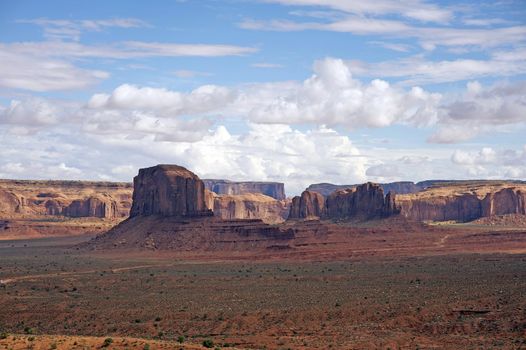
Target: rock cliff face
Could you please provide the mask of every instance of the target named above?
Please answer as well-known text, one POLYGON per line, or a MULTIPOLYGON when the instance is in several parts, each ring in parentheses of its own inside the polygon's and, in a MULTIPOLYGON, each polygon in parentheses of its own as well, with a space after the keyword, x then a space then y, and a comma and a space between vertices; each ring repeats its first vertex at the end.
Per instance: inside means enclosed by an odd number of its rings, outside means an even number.
MULTIPOLYGON (((117 205, 115 201, 106 199, 107 200, 102 200, 96 197, 91 197, 81 200, 75 200, 70 204, 64 208, 63 213, 64 216, 73 217, 87 217, 110 218, 116 217, 117 211, 116 209, 117 205)), ((50 213, 56 212, 58 208, 55 201, 46 201, 46 207, 50 213)))
POLYGON ((333 219, 349 219, 353 218, 368 219, 386 217, 400 212, 395 202, 395 195, 390 193, 385 198, 382 186, 370 182, 353 188, 342 190, 337 190, 328 196, 325 203, 324 218, 333 219))
POLYGON ((235 182, 227 180, 206 179, 202 181, 205 183, 205 188, 217 194, 223 195, 237 195, 251 193, 260 193, 278 200, 284 200, 286 197, 283 183, 273 182, 235 182))
POLYGON ((0 218, 16 218, 39 219, 47 216, 90 217, 112 219, 119 219, 128 217, 131 205, 132 185, 127 183, 96 182, 82 181, 43 181, 21 180, 0 180, 0 218))
POLYGON ((173 216, 178 217, 184 217, 205 216, 212 215, 211 211, 207 208, 205 200, 204 184, 195 174, 181 166, 173 165, 158 165, 150 168, 139 169, 139 173, 134 179, 134 183, 133 202, 130 217, 155 215, 169 217, 173 216))
MULTIPOLYGON (((384 193, 393 192, 398 194, 402 194, 413 193, 423 190, 425 188, 423 183, 415 183, 407 181, 400 181, 402 182, 384 183, 378 185, 383 189, 384 193)), ((326 197, 336 190, 343 190, 359 186, 355 184, 351 185, 337 185, 329 183, 319 183, 317 184, 311 184, 306 190, 317 192, 321 194, 326 197)))
POLYGON ((495 215, 518 214, 526 214, 526 186, 518 184, 503 183, 499 184, 495 183, 490 184, 478 183, 437 187, 412 195, 399 196, 398 201, 401 206, 401 211, 403 215, 409 218, 421 221, 446 221, 450 220, 464 222, 495 215))
POLYGON ((316 192, 307 190, 302 192, 301 196, 297 196, 293 198, 288 219, 319 219, 323 214, 325 203, 324 196, 316 192))
POLYGON ((283 222, 286 218, 289 206, 287 200, 277 200, 271 197, 258 193, 252 193, 237 195, 220 195, 210 192, 212 195, 212 201, 208 201, 208 208, 212 209, 215 216, 225 220, 240 219, 259 219, 266 223, 273 224, 283 222))
MULTIPOLYGON (((384 193, 393 192, 400 195, 407 194, 416 193, 432 187, 457 186, 469 185, 475 183, 490 185, 496 181, 493 180, 425 180, 417 183, 406 181, 387 183, 382 183, 378 184, 383 188, 384 193)), ((310 184, 307 190, 317 192, 326 197, 336 190, 341 189, 353 188, 357 186, 356 184, 352 185, 337 185, 329 183, 310 184)), ((507 181, 511 184, 521 185, 526 183, 525 181, 513 180, 515 181, 507 181)))

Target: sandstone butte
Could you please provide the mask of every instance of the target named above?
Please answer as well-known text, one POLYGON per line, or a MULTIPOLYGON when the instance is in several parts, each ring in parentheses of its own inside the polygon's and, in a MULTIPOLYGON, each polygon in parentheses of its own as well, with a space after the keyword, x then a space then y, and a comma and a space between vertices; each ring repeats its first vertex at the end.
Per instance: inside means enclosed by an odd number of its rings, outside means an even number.
POLYGON ((400 209, 396 204, 395 194, 390 192, 385 196, 382 188, 379 184, 369 183, 346 189, 338 189, 332 193, 325 199, 321 194, 307 190, 302 193, 300 197, 293 198, 290 212, 289 219, 301 219, 318 218, 334 220, 357 219, 366 220, 378 218, 383 218, 400 213, 400 209))
POLYGON ((291 230, 265 224, 260 220, 224 220, 217 216, 206 205, 211 203, 211 194, 205 191, 203 181, 190 171, 177 165, 158 165, 153 167, 138 170, 139 174, 134 179, 133 201, 130 217, 119 224, 106 233, 95 238, 83 246, 90 249, 140 248, 153 249, 212 250, 246 249, 257 244, 267 246, 270 242, 294 238, 291 230))

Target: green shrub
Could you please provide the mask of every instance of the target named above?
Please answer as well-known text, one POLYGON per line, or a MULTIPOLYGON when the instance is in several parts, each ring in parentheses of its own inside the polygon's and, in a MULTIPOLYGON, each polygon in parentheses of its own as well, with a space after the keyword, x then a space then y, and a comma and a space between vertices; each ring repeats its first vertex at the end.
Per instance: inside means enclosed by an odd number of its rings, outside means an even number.
POLYGON ((24 333, 27 334, 33 334, 34 332, 34 330, 33 329, 29 327, 25 327, 24 329, 24 333))
POLYGON ((143 350, 150 350, 150 345, 149 344, 145 344, 143 348, 143 350))
POLYGON ((107 347, 113 343, 113 339, 111 338, 106 338, 104 341, 102 346, 105 347, 107 347))
POLYGON ((179 343, 183 343, 185 341, 185 337, 182 335, 178 337, 177 340, 179 343))
POLYGON ((1 332, 3 333, 0 333, 0 339, 6 339, 9 335, 9 334, 5 332, 1 332))
POLYGON ((214 346, 214 344, 212 340, 208 339, 207 339, 203 341, 202 344, 205 348, 213 348, 214 346))

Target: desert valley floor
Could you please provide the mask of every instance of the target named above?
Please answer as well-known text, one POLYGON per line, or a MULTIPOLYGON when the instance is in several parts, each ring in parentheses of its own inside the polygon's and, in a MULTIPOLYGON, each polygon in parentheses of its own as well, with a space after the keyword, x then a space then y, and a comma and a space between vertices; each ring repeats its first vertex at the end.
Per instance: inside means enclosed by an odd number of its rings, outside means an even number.
POLYGON ((0 349, 202 349, 204 340, 211 348, 272 349, 526 349, 526 231, 523 227, 494 227, 470 224, 437 226, 427 232, 415 230, 392 230, 388 221, 383 224, 345 230, 347 244, 340 243, 336 233, 331 246, 321 248, 314 242, 283 250, 263 250, 249 254, 211 251, 187 252, 86 250, 76 244, 92 238, 86 235, 64 238, 56 237, 28 240, 0 241, 0 328, 2 332, 0 349))

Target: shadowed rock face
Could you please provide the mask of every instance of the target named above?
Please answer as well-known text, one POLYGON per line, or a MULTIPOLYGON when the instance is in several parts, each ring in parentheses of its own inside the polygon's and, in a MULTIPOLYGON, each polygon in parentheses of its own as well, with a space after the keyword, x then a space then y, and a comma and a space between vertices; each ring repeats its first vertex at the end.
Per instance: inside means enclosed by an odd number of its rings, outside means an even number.
POLYGON ((288 219, 313 219, 320 218, 323 214, 324 207, 325 201, 324 197, 319 193, 312 191, 305 190, 307 191, 302 192, 301 196, 297 196, 293 198, 289 215, 288 219))
POLYGON ((330 219, 340 219, 359 218, 368 219, 386 217, 400 212, 395 202, 395 195, 390 193, 385 198, 382 186, 370 182, 353 188, 342 190, 337 190, 328 196, 325 203, 324 217, 330 219))
POLYGON ((224 195, 237 195, 251 193, 260 193, 278 200, 284 200, 286 197, 283 183, 273 182, 235 182, 227 180, 206 179, 202 181, 205 183, 205 188, 217 194, 224 195))
POLYGON ((133 202, 130 217, 156 215, 169 217, 171 216, 182 217, 205 216, 213 215, 207 207, 205 201, 204 184, 195 174, 181 166, 173 165, 158 165, 150 168, 139 169, 139 173, 134 179, 134 183, 133 202))

